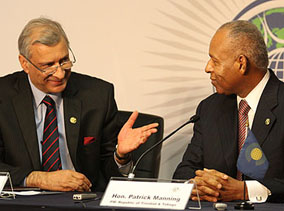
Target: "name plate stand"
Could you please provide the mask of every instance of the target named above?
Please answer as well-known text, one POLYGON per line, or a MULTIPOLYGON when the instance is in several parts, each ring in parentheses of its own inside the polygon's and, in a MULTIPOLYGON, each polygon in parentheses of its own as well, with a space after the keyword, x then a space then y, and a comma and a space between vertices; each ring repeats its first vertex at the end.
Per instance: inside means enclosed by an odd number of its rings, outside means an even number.
MULTIPOLYGON (((195 185, 191 181, 181 180, 167 180, 139 178, 129 179, 128 178, 112 177, 109 182, 99 206, 114 207, 126 207, 160 209, 185 210, 192 191, 195 185)), ((202 209, 199 201, 199 207, 189 207, 189 209, 202 209)))
POLYGON ((0 199, 12 198, 15 199, 15 195, 13 189, 12 181, 10 175, 10 173, 8 172, 0 172, 0 199), (7 196, 4 194, 2 192, 6 183, 7 183, 7 180, 10 185, 11 191, 12 193, 11 194, 7 196))

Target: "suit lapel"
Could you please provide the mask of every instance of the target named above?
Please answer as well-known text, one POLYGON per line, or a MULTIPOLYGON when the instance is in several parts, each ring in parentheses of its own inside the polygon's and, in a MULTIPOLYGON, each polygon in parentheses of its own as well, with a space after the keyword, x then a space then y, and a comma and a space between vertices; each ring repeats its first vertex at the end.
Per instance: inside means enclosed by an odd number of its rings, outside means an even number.
POLYGON ((238 131, 237 109, 236 96, 232 95, 227 97, 226 97, 219 110, 219 118, 217 122, 217 127, 219 131, 222 148, 222 151, 229 171, 231 172, 231 170, 230 170, 232 166, 236 166, 237 148, 237 129, 238 131))
POLYGON ((276 116, 273 114, 272 109, 277 106, 278 102, 277 100, 278 94, 279 81, 276 77, 272 71, 270 71, 271 76, 261 96, 257 109, 254 119, 252 130, 254 134, 260 145, 261 146, 264 142, 270 131, 273 125, 276 120, 276 116))
POLYGON ((68 84, 63 94, 64 112, 64 117, 66 136, 69 152, 75 169, 78 169, 77 160, 77 152, 78 144, 80 129, 81 106, 81 100, 77 99, 76 96, 75 96, 78 90, 75 84, 72 80, 72 73, 71 76, 68 82, 68 84))
POLYGON ((30 87, 28 81, 26 74, 25 76, 19 79, 19 83, 17 85, 16 83, 16 88, 19 92, 18 91, 18 95, 13 98, 13 104, 18 121, 27 147, 27 149, 31 158, 32 163, 35 170, 39 170, 41 168, 39 151, 38 140, 36 130, 35 119, 34 114, 33 103, 33 99, 30 87))

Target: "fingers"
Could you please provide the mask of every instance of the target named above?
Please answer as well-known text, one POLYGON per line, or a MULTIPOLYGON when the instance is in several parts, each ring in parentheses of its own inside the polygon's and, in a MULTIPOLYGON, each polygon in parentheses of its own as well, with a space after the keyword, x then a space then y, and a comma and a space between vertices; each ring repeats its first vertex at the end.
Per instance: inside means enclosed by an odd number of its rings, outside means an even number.
POLYGON ((127 128, 132 128, 138 116, 138 111, 134 111, 131 115, 127 121, 124 125, 125 126, 129 127, 127 128))
POLYGON ((208 186, 201 186, 197 189, 203 192, 201 193, 205 193, 205 195, 208 195, 217 197, 219 196, 219 192, 217 191, 216 190, 216 189, 211 188, 208 186))
POLYGON ((196 201, 197 200, 199 195, 200 200, 203 200, 213 202, 217 202, 218 198, 220 194, 219 195, 219 190, 217 190, 213 187, 212 187, 206 183, 203 179, 203 178, 196 176, 194 179, 196 187, 192 190, 191 199, 196 201), (197 194, 198 192, 198 195, 197 194))
POLYGON ((158 123, 152 123, 150 124, 139 128, 141 131, 141 135, 146 138, 147 138, 152 134, 157 132, 158 131, 156 127, 160 126, 159 125, 158 123))
POLYGON ((137 128, 132 128, 133 125, 136 119, 137 119, 138 113, 137 111, 134 111, 129 118, 120 131, 118 137, 118 144, 117 151, 120 155, 124 155, 138 148, 140 145, 145 143, 151 134, 156 133, 157 131, 158 123, 154 123, 150 124, 137 128))
POLYGON ((91 187, 92 185, 88 178, 83 174, 76 172, 73 171, 73 172, 72 176, 76 179, 80 180, 88 186, 91 187))
POLYGON ((72 191, 86 192, 90 192, 91 191, 89 186, 85 183, 81 181, 77 180, 73 180, 69 182, 68 186, 65 186, 66 189, 70 189, 72 191))
POLYGON ((210 169, 204 168, 204 171, 209 172, 207 173, 213 174, 213 175, 221 178, 227 180, 229 178, 228 175, 225 174, 216 170, 212 169, 210 169))
POLYGON ((146 125, 140 128, 144 131, 147 131, 153 129, 158 130, 155 128, 159 126, 159 124, 157 123, 153 123, 146 125))
POLYGON ((213 186, 209 184, 208 184, 207 180, 208 179, 204 180, 205 179, 197 176, 196 176, 194 180, 195 180, 196 186, 198 190, 198 193, 202 195, 210 195, 216 197, 220 196, 219 195, 219 189, 214 186, 213 186))
POLYGON ((212 169, 206 169, 206 168, 203 170, 198 170, 195 172, 196 176, 194 179, 196 184, 197 184, 197 190, 193 190, 192 193, 192 200, 197 200, 197 192, 199 195, 201 200, 212 201, 210 202, 223 201, 227 201, 238 200, 242 199, 243 195, 243 183, 240 181, 236 180, 229 176, 216 170, 212 169))
POLYGON ((56 191, 75 191, 73 190, 82 191, 90 191, 90 189, 92 185, 90 181, 83 174, 70 170, 58 170, 60 171, 46 172, 40 172, 42 171, 32 172, 27 178, 27 186, 30 187, 39 187, 42 189, 56 191))
MULTIPOLYGON (((217 202, 218 199, 215 197, 210 196, 206 195, 198 197, 201 199, 200 200, 212 202, 217 202)), ((193 200, 196 201, 198 200, 198 198, 197 196, 194 196, 190 198, 193 200)))
POLYGON ((74 189, 81 192, 87 192, 92 191, 89 189, 93 186, 92 185, 88 178, 84 175, 80 173, 76 172, 74 172, 72 176, 73 176, 74 180, 72 180, 74 186, 72 186, 76 188, 74 189))
POLYGON ((198 170, 194 173, 196 173, 196 177, 197 176, 202 180, 209 186, 211 186, 215 188, 216 189, 221 189, 222 187, 221 178, 207 171, 199 170, 198 170))
POLYGON ((191 198, 192 200, 197 201, 199 196, 200 200, 203 200, 213 202, 217 202, 218 198, 218 197, 213 195, 209 195, 202 191, 203 190, 198 190, 198 196, 197 194, 197 190, 195 189, 192 190, 191 198))

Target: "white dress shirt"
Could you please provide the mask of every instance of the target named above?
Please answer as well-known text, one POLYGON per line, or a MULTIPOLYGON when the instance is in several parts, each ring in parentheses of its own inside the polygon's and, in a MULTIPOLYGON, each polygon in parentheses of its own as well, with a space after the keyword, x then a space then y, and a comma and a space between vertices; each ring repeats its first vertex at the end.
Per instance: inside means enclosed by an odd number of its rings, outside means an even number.
MULTIPOLYGON (((63 107, 63 100, 60 93, 57 94, 48 94, 55 102, 56 106, 56 111, 58 128, 59 138, 59 146, 62 169, 64 170, 66 169, 75 170, 73 163, 72 163, 67 144, 65 132, 64 116, 63 107)), ((30 77, 29 79, 29 83, 30 81, 31 88, 33 95, 33 103, 37 133, 39 150, 40 156, 40 161, 42 161, 42 144, 44 123, 47 106, 46 108, 45 104, 41 102, 47 94, 43 92, 36 88, 30 80, 30 77)))

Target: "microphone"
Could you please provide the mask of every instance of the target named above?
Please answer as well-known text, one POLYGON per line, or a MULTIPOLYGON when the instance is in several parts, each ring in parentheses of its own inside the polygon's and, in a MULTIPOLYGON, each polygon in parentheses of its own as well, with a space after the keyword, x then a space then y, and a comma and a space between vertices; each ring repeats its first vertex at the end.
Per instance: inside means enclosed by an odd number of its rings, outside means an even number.
POLYGON ((140 156, 131 170, 132 171, 128 174, 128 178, 131 179, 133 179, 135 176, 134 172, 141 159, 149 152, 157 146, 164 142, 165 141, 170 137, 176 133, 178 131, 185 126, 190 123, 194 123, 198 121, 201 118, 197 115, 193 115, 195 116, 192 116, 189 120, 172 132, 164 138, 152 146, 148 149, 140 156))

